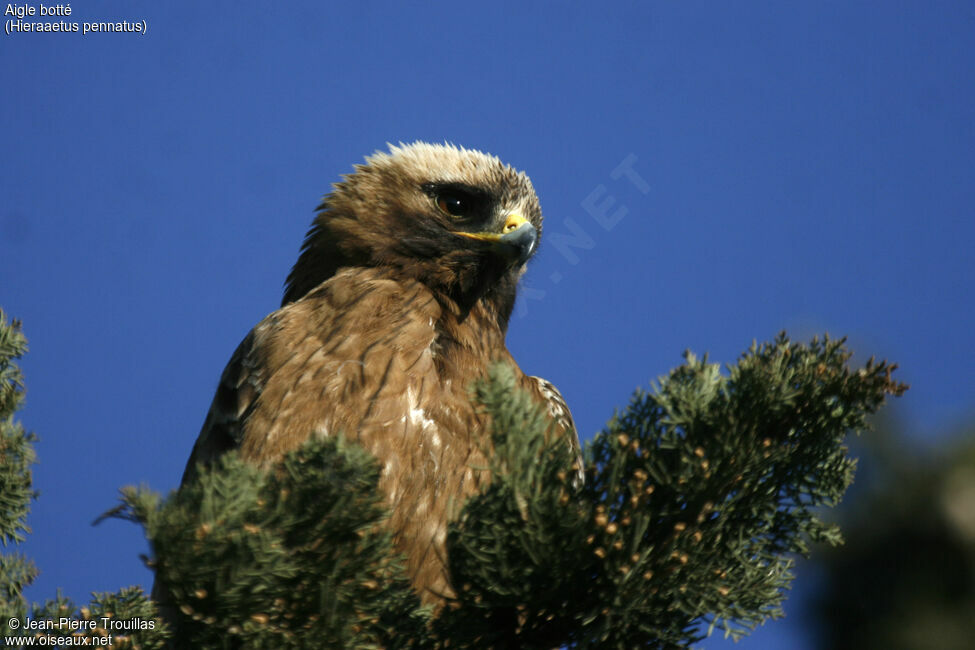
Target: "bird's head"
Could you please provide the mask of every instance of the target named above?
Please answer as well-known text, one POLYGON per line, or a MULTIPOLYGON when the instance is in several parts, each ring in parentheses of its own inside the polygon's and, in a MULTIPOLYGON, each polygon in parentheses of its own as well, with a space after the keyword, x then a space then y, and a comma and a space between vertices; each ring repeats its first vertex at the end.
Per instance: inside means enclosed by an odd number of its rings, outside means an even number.
POLYGON ((284 304, 300 299, 343 267, 385 267, 405 277, 421 281, 437 293, 451 299, 463 312, 482 299, 495 309, 504 326, 514 304, 516 284, 528 260, 537 251, 543 216, 530 179, 488 154, 447 145, 418 144, 391 146, 389 153, 377 152, 343 179, 324 200, 304 243, 302 254, 289 275, 284 298, 284 304))

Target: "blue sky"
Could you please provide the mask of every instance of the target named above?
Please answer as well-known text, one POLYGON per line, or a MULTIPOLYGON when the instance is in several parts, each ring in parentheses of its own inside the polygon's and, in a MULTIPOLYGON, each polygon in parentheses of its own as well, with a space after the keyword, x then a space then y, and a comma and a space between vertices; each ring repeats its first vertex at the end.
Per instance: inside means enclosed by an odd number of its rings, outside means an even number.
MULTIPOLYGON (((848 336, 860 362, 872 354, 901 363, 900 377, 913 385, 896 409, 916 438, 935 446, 951 426, 972 415, 975 398, 973 363, 975 199, 975 9, 963 2, 671 3, 492 3, 488 8, 452 3, 142 3, 107 1, 74 4, 68 21, 146 21, 148 34, 0 34, 2 154, 0 168, 0 307, 23 321, 33 349, 23 362, 29 393, 22 420, 41 437, 35 480, 41 495, 29 520, 35 532, 23 549, 43 570, 30 598, 49 598, 58 586, 75 599, 152 579, 137 557, 147 549, 137 527, 116 520, 91 528, 91 520, 114 504, 119 486, 144 483, 163 491, 175 488, 224 364, 249 328, 278 305, 283 282, 321 195, 354 163, 389 142, 446 141, 491 152, 532 176, 546 219, 541 251, 530 266, 508 344, 524 369, 552 380, 564 392, 585 438, 596 432, 633 391, 678 364, 686 347, 729 363, 755 339, 767 340, 784 328, 799 339, 823 332, 848 336), (590 208, 612 197, 615 223, 593 219, 590 208)), ((739 648, 811 648, 793 614, 740 644, 739 648)))

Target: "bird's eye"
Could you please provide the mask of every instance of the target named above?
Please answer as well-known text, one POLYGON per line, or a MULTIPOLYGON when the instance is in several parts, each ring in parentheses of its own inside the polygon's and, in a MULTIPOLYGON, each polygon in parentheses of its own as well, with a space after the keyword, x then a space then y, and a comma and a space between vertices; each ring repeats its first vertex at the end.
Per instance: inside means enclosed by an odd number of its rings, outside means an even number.
POLYGON ((460 194, 451 192, 452 193, 441 193, 436 196, 436 202, 440 210, 449 215, 456 217, 466 217, 471 216, 474 210, 474 201, 467 197, 460 194))

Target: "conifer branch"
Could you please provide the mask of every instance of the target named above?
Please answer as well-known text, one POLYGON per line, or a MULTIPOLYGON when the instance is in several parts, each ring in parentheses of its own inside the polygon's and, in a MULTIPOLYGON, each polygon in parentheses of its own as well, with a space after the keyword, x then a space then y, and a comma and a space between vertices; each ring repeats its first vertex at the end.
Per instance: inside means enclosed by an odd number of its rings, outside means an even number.
MULTIPOLYGON (((165 499, 144 487, 124 489, 120 506, 108 514, 143 525, 152 547, 151 563, 166 595, 172 629, 162 623, 152 602, 136 587, 98 596, 81 609, 60 596, 30 610, 32 618, 116 619, 153 621, 149 627, 121 631, 113 648, 493 647, 686 648, 720 626, 735 638, 779 615, 795 557, 808 554, 813 543, 839 544, 839 529, 819 519, 820 508, 837 505, 853 477, 856 462, 847 455, 844 437, 863 428, 888 395, 900 395, 907 387, 890 379, 895 366, 872 361, 853 369, 843 340, 815 339, 808 345, 794 344, 782 334, 771 343, 755 344, 727 370, 692 355, 648 391, 639 390, 585 449, 585 481, 578 481, 573 452, 505 366, 495 366, 471 394, 492 421, 489 483, 463 509, 448 531, 448 560, 456 598, 436 613, 420 606, 383 524, 388 514, 377 489, 379 470, 373 458, 341 437, 310 442, 269 471, 260 471, 230 452, 193 482, 165 499)), ((32 492, 33 437, 12 419, 23 398, 23 380, 14 362, 27 348, 19 329, 0 312, 0 535, 5 543, 22 540, 32 492)), ((0 556, 0 616, 27 616, 22 590, 37 574, 30 561, 15 554, 0 556)), ((107 628, 83 632, 93 637, 107 628)))

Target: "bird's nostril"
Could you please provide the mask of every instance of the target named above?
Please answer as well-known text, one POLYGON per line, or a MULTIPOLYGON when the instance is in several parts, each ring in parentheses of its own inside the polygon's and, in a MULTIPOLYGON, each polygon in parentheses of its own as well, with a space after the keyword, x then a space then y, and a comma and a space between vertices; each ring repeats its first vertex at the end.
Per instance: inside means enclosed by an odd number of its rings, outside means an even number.
POLYGON ((518 229, 522 224, 528 223, 526 219, 519 214, 513 213, 508 215, 502 229, 502 234, 507 234, 518 229))

